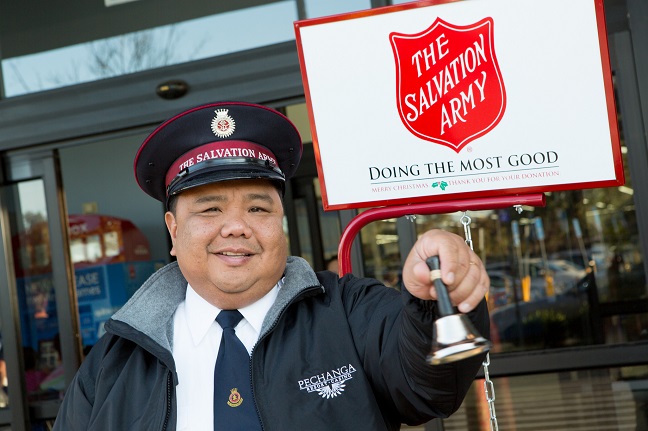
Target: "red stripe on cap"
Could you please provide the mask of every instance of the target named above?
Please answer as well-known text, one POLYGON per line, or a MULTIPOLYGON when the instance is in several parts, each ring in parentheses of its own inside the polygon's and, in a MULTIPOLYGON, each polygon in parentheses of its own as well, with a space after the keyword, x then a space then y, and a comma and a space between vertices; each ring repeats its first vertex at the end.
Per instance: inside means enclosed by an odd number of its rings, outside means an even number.
POLYGON ((237 158, 241 157, 258 159, 264 161, 269 160, 274 167, 277 167, 276 156, 266 148, 246 141, 228 140, 230 141, 218 141, 202 145, 191 150, 181 156, 173 162, 167 172, 165 179, 165 187, 168 187, 177 175, 187 168, 198 164, 206 160, 226 158, 237 158))

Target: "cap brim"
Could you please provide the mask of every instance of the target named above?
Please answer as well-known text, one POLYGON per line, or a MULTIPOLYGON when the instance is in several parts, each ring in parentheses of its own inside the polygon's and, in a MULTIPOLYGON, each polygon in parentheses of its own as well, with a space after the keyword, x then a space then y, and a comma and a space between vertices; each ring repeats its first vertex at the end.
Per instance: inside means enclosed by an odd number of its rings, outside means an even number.
POLYGON ((195 172, 190 172, 170 184, 167 193, 167 201, 171 197, 189 189, 216 182, 236 180, 263 179, 273 180, 281 183, 283 189, 285 182, 284 176, 278 172, 260 165, 257 166, 246 163, 229 163, 225 164, 203 167, 195 172))

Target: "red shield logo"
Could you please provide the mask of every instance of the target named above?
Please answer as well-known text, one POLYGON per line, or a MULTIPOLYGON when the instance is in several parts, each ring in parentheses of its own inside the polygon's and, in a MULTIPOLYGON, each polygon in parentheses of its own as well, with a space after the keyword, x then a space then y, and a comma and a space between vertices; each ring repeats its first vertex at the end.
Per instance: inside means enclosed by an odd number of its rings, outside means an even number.
POLYGON ((470 26, 458 26, 450 24, 439 18, 426 30, 416 34, 390 33, 390 39, 395 59, 397 84, 397 101, 400 118, 406 127, 417 137, 449 147, 458 152, 469 143, 492 130, 502 118, 506 107, 506 92, 494 49, 493 36, 493 19, 488 17, 470 26))

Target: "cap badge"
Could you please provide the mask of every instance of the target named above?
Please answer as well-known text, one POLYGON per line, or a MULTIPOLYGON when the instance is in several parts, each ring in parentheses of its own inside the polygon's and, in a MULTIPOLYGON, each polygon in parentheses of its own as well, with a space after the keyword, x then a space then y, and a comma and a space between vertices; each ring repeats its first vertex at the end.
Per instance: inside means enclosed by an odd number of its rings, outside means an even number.
POLYGON ((216 115, 211 122, 211 129, 215 135, 221 138, 226 138, 230 136, 234 133, 235 129, 235 122, 233 118, 228 115, 228 109, 220 109, 215 111, 216 115))

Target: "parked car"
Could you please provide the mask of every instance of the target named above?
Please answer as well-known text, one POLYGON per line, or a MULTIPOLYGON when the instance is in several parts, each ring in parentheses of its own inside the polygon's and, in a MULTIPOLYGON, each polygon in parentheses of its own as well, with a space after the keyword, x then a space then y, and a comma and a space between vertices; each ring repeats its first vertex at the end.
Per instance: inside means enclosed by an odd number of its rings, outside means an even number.
MULTIPOLYGON (((552 282, 554 295, 561 294, 572 288, 587 274, 587 270, 567 260, 561 259, 549 259, 544 261, 540 258, 522 259, 519 265, 512 266, 509 262, 490 263, 486 265, 486 269, 491 279, 499 280, 508 277, 512 277, 518 280, 518 285, 525 276, 530 276, 530 283, 531 287, 530 296, 531 301, 547 297, 548 291, 547 287, 548 282, 552 282)), ((520 290, 518 297, 521 299, 522 295, 520 290)))
POLYGON ((504 350, 522 346, 526 348, 543 348, 585 344, 590 343, 593 336, 589 323, 590 305, 588 292, 592 289, 596 289, 596 283, 593 273, 585 273, 584 277, 574 283, 570 284, 571 287, 551 296, 533 297, 528 301, 510 301, 502 305, 493 306, 491 310, 491 335, 493 339, 500 343, 504 350))

